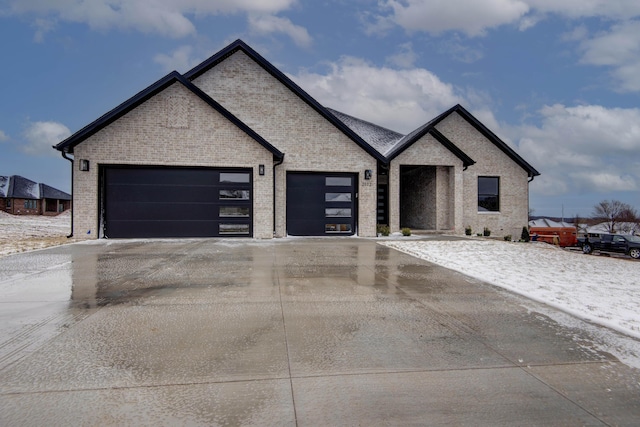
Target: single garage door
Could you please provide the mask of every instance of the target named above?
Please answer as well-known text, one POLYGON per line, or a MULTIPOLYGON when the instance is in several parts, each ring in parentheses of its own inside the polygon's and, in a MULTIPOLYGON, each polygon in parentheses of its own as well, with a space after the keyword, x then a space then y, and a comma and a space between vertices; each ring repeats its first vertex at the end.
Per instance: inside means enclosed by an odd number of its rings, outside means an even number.
POLYGON ((101 169, 103 195, 101 199, 103 204, 103 236, 110 238, 214 237, 252 237, 252 169, 169 168, 161 167, 117 167, 109 166, 101 169))
POLYGON ((356 174, 349 174, 287 173, 287 234, 297 236, 352 235, 356 233, 356 174))

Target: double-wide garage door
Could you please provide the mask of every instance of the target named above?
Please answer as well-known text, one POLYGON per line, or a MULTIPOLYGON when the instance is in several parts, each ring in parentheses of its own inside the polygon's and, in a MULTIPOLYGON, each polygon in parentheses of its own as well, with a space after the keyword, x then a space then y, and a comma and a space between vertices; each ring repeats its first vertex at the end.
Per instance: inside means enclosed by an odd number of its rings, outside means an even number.
POLYGON ((287 177, 287 234, 296 236, 353 235, 356 231, 356 174, 294 173, 288 172, 287 177))
POLYGON ((111 167, 103 167, 101 175, 103 194, 102 198, 103 226, 104 237, 115 238, 207 237, 252 237, 252 169, 171 168, 157 167, 111 167))

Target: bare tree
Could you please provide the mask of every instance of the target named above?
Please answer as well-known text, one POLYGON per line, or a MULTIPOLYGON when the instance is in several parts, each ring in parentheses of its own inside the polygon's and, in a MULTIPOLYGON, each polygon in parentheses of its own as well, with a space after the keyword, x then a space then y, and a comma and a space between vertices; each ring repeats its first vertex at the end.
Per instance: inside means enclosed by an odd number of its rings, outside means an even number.
POLYGON ((620 231, 626 234, 635 234, 640 231, 640 217, 637 212, 636 209, 629 206, 628 209, 623 210, 621 214, 620 223, 620 231))
POLYGON ((588 227, 588 225, 586 219, 582 218, 580 215, 576 214, 573 219, 573 223, 576 228, 576 232, 580 235, 581 234, 585 234, 588 227))
POLYGON ((613 233, 616 231, 618 225, 623 223, 630 222, 634 223, 638 221, 638 216, 636 210, 628 204, 615 200, 603 200, 594 206, 593 219, 606 223, 608 232, 613 233))

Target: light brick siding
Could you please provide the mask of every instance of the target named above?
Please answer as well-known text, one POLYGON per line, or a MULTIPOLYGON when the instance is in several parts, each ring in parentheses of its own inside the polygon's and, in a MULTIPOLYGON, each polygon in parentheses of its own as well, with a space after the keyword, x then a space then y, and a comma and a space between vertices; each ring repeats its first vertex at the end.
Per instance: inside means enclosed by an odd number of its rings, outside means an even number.
MULTIPOLYGON (((238 50, 197 77, 193 83, 285 155, 283 162, 274 169, 273 154, 181 84, 176 82, 74 147, 74 235, 79 238, 100 238, 99 171, 107 165, 127 165, 253 168, 253 235, 257 238, 270 238, 274 236, 281 237, 287 235, 286 212, 286 177, 288 172, 353 173, 358 177, 357 223, 359 236, 370 237, 376 235, 377 183, 377 160, 295 93, 242 50, 238 50), (91 165, 89 172, 78 171, 77 161, 81 159, 89 160, 91 165), (364 180, 365 170, 374 170, 372 179, 364 180), (265 165, 265 175, 259 176, 258 167, 265 165)), ((413 227, 462 233, 467 225, 477 233, 487 226, 495 236, 510 234, 516 238, 528 221, 528 173, 455 111, 442 120, 436 128, 476 163, 464 170, 463 161, 430 135, 422 137, 390 162, 388 173, 388 212, 391 231, 398 232, 403 222, 411 222, 413 227), (478 212, 477 176, 496 176, 500 178, 500 213, 478 212), (418 166, 411 170, 402 166, 418 166)))
POLYGON ((270 214, 272 207, 272 154, 183 86, 176 83, 93 135, 75 148, 74 159, 89 159, 91 166, 88 172, 78 171, 78 166, 74 163, 74 235, 79 238, 99 238, 98 197, 98 165, 149 165, 253 168, 253 184, 254 238, 272 238, 272 218, 270 214), (266 165, 264 177, 258 174, 258 164, 266 165), (171 116, 179 111, 186 116, 179 119, 171 116))
POLYGON ((435 127, 477 163, 462 173, 463 181, 463 208, 462 227, 470 226, 474 234, 483 231, 484 227, 490 228, 492 236, 501 236, 510 235, 514 238, 519 238, 523 226, 528 226, 528 173, 459 115, 455 113, 450 115, 435 127), (500 212, 495 213, 485 212, 478 212, 478 176, 495 176, 500 177, 500 212))
POLYGON ((276 168, 276 236, 286 235, 286 171, 309 172, 346 172, 357 173, 359 177, 358 222, 358 235, 363 236, 374 236, 376 231, 376 182, 375 173, 371 180, 364 181, 364 170, 369 169, 375 171, 377 164, 376 160, 255 62, 240 50, 193 81, 196 85, 285 154, 284 162, 276 168))
MULTIPOLYGON (((461 207, 463 203, 462 196, 462 161, 429 134, 414 143, 391 162, 389 172, 389 224, 392 232, 399 231, 400 227, 400 167, 409 165, 432 166, 432 187, 427 189, 414 196, 423 200, 414 202, 425 206, 428 215, 427 222, 428 228, 434 230, 455 230, 459 232, 463 231, 462 222, 461 207), (435 201, 435 206, 427 206, 430 201, 435 201)), ((423 181, 428 177, 422 176, 423 181)))

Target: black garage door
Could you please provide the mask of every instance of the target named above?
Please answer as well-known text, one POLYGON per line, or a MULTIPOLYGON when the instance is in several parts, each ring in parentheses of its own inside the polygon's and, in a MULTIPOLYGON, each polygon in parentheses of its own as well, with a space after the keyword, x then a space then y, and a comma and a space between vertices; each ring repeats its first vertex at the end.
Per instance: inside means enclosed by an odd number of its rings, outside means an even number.
POLYGON ((356 233, 356 174, 287 173, 287 234, 297 236, 352 235, 356 233))
POLYGON ((136 168, 111 166, 102 168, 103 233, 105 237, 114 238, 209 237, 227 237, 252 236, 252 169, 165 168, 161 167, 144 167, 136 168))

